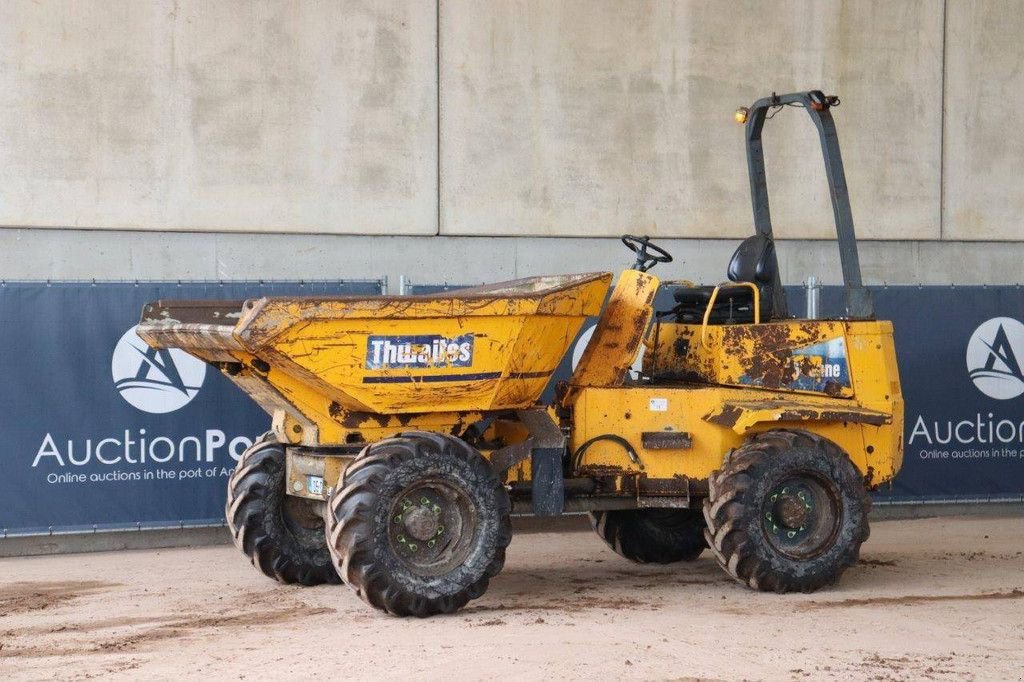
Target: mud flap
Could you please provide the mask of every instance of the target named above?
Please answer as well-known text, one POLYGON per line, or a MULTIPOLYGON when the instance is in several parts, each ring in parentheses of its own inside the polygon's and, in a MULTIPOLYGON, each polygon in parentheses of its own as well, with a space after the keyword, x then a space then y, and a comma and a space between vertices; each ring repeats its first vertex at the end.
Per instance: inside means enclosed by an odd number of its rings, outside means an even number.
POLYGON ((551 448, 535 448, 532 453, 531 460, 532 500, 533 513, 538 516, 557 516, 563 512, 564 504, 564 484, 562 466, 563 449, 551 448))

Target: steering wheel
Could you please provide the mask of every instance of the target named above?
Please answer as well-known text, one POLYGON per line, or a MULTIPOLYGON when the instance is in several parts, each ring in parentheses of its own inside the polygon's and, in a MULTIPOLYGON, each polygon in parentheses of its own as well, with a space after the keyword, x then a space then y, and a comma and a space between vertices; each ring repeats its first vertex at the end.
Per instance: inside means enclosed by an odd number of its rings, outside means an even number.
POLYGON ((645 273, 657 263, 669 263, 673 261, 672 256, 662 248, 650 242, 650 236, 639 237, 627 234, 622 236, 621 242, 637 255, 637 260, 631 268, 645 273))

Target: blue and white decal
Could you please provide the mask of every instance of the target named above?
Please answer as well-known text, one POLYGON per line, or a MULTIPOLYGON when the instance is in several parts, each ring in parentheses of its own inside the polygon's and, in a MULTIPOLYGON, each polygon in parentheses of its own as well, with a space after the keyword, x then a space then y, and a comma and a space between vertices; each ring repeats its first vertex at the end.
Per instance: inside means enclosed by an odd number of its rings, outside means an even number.
POLYGON ((417 369, 441 367, 471 367, 473 363, 473 346, 474 338, 472 334, 467 334, 452 338, 439 335, 391 336, 368 336, 365 364, 366 369, 380 370, 401 368, 417 369))
POLYGON ((793 361, 796 371, 796 377, 790 387, 798 390, 825 391, 826 385, 830 384, 849 388, 851 384, 844 337, 838 337, 820 343, 792 350, 793 361))

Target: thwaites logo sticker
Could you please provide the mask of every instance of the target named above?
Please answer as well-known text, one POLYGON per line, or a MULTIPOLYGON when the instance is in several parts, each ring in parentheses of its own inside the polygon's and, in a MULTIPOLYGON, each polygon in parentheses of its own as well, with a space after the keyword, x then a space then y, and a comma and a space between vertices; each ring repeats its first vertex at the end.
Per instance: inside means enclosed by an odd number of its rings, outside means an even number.
POLYGON ((451 338, 439 335, 393 336, 369 336, 367 343, 365 368, 375 370, 403 368, 468 367, 473 366, 474 338, 472 334, 467 334, 451 338))
POLYGON ((851 387, 844 337, 839 337, 820 343, 793 350, 793 360, 797 373, 791 387, 800 390, 824 391, 829 383, 844 387, 851 387))
MULTIPOLYGON (((830 393, 831 387, 848 388, 851 384, 844 337, 837 337, 832 339, 799 348, 787 349, 775 355, 780 376, 775 378, 773 387, 784 386, 796 390, 830 393)), ((759 366, 762 370, 755 375, 749 371, 740 377, 740 383, 752 385, 766 385, 766 374, 763 368, 766 363, 762 361, 759 366)))

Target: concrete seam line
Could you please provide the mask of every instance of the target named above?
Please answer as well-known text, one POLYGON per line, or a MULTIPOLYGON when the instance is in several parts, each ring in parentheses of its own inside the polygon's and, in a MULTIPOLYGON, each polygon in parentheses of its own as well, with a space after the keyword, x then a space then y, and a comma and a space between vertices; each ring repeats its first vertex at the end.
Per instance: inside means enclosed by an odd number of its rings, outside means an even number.
POLYGON ((435 115, 436 137, 436 211, 435 236, 441 236, 442 206, 442 185, 441 132, 441 27, 440 23, 441 5, 441 0, 436 0, 435 23, 435 115))

